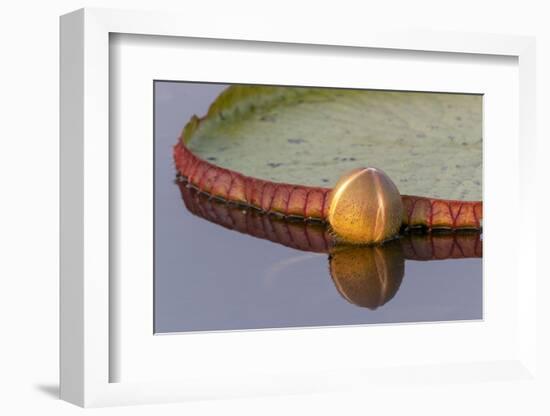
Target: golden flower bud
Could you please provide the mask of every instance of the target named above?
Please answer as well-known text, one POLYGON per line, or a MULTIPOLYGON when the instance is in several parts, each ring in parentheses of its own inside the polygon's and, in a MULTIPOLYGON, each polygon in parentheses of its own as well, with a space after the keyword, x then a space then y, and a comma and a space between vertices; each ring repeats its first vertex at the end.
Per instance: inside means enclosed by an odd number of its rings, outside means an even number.
POLYGON ((357 244, 366 244, 379 243, 390 239, 398 234, 402 221, 402 203, 400 194, 396 186, 384 172, 375 168, 358 168, 341 177, 331 192, 329 209, 327 218, 331 228, 338 238, 346 242, 357 244))

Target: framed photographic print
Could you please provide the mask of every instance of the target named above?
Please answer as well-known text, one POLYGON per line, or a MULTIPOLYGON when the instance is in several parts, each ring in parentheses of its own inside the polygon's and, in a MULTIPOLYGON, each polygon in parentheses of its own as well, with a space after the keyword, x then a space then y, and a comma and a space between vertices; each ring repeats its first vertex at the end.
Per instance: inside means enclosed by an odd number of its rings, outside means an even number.
POLYGON ((148 403, 206 398, 343 390, 366 386, 373 391, 389 384, 498 381, 535 383, 536 316, 534 263, 525 242, 533 237, 531 188, 526 180, 533 166, 534 42, 531 38, 485 35, 364 32, 363 37, 312 31, 306 40, 295 32, 266 28, 243 37, 222 24, 214 31, 197 24, 180 28, 178 15, 86 9, 61 17, 61 209, 61 398, 82 406, 148 403), (519 227, 502 227, 516 217, 519 227))

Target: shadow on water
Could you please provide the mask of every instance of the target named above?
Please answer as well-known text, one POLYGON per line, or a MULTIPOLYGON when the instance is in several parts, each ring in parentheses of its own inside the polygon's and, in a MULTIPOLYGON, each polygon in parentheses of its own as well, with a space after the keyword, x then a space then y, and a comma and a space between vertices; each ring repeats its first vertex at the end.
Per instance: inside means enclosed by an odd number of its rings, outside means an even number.
POLYGON ((406 260, 428 261, 482 257, 482 233, 475 231, 426 233, 421 231, 404 233, 398 238, 380 245, 370 246, 351 246, 337 243, 324 223, 314 221, 288 220, 272 215, 268 215, 257 210, 214 199, 181 182, 177 182, 186 208, 194 215, 228 229, 283 245, 297 250, 328 254, 330 275, 336 288, 343 298, 357 306, 375 309, 390 301, 398 291, 404 276, 406 260))

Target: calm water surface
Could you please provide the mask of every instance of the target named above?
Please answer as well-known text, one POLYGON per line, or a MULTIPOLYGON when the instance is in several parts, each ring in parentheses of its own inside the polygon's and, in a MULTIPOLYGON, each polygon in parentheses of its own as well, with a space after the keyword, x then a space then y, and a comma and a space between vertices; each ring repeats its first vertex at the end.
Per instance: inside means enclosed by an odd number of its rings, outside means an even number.
MULTIPOLYGON (((452 242, 447 238, 430 241, 421 238, 411 241, 406 239, 383 250, 366 250, 323 252, 323 231, 313 227, 308 234, 297 224, 287 227, 279 222, 266 222, 253 213, 206 201, 174 183, 175 175, 171 151, 183 126, 193 113, 203 114, 210 103, 224 86, 215 85, 157 82, 155 86, 155 236, 154 317, 156 333, 294 327, 482 319, 482 261, 479 257, 428 261, 414 259, 430 257, 434 254, 446 253, 452 242), (316 252, 300 250, 275 242, 251 236, 244 232, 260 234, 294 247, 307 248, 316 252), (235 226, 239 231, 225 228, 212 221, 235 226), (302 238, 309 234, 309 242, 302 238)), ((462 247, 455 246, 454 253, 461 249, 467 256, 478 237, 468 235, 458 241, 462 247)))

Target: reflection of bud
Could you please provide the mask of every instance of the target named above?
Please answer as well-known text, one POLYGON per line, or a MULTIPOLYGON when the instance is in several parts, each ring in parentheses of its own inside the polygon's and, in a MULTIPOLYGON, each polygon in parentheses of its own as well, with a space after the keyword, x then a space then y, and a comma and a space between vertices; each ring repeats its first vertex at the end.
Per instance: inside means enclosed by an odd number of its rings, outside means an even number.
POLYGON ((404 275, 404 258, 402 249, 399 241, 393 241, 383 245, 362 247, 352 246, 334 248, 330 253, 329 262, 330 273, 337 289, 344 298, 355 305, 368 308, 373 310, 389 301, 398 290, 404 275))
POLYGON ((353 170, 341 177, 330 193, 330 200, 327 218, 332 229, 339 238, 349 243, 360 244, 380 243, 394 237, 398 234, 402 221, 402 202, 400 194, 396 186, 384 172, 375 168, 365 168, 353 170))

